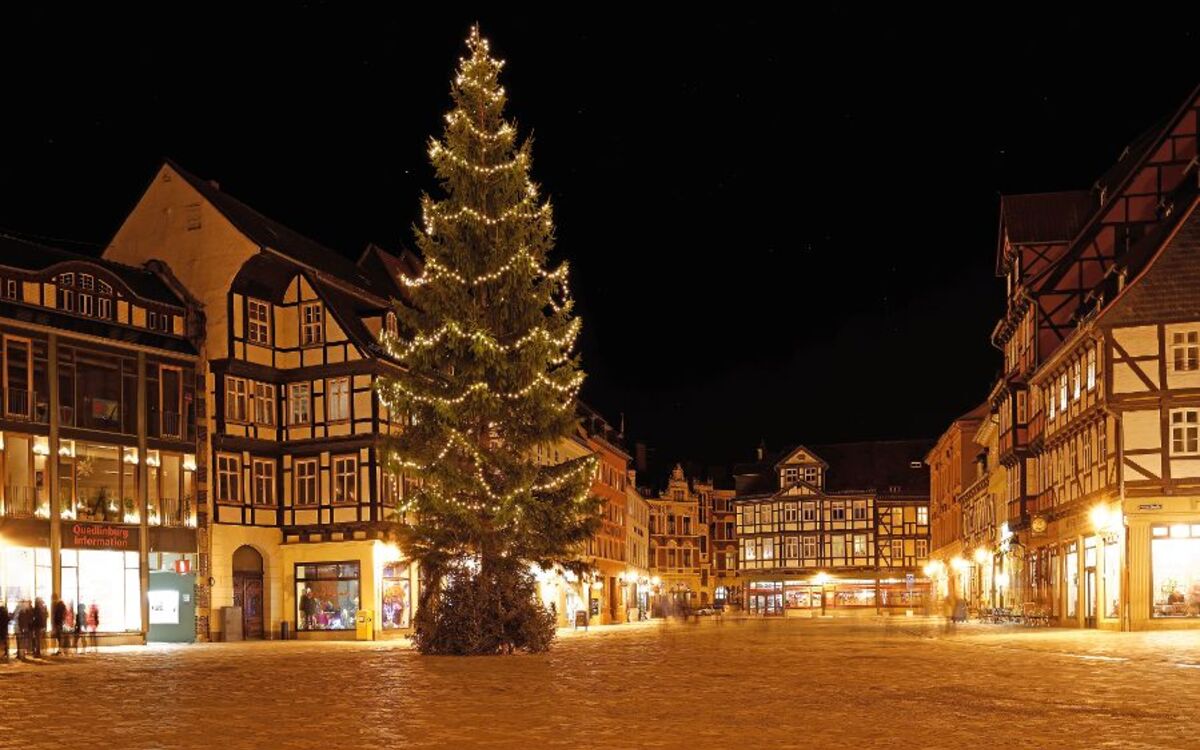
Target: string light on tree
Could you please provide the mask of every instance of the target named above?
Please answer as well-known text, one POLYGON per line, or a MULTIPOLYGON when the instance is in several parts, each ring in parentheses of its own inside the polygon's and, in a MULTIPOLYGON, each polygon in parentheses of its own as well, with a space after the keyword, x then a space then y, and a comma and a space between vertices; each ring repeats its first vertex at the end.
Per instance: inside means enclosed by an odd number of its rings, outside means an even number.
MULTIPOLYGON (((534 450, 572 439, 576 425, 576 400, 584 379, 575 348, 582 324, 573 314, 567 262, 549 263, 554 243, 553 208, 531 176, 532 146, 504 116, 505 92, 497 77, 505 64, 491 56, 488 43, 474 28, 451 86, 452 110, 445 116, 442 134, 429 141, 428 152, 440 190, 421 199, 423 221, 414 234, 424 267, 403 281, 409 298, 395 308, 396 328, 380 338, 388 354, 405 365, 397 374, 379 377, 379 402, 393 413, 411 416, 403 430, 385 439, 383 448, 388 469, 415 479, 399 507, 409 521, 397 531, 402 548, 427 573, 416 623, 418 643, 431 624, 445 576, 467 557, 480 561, 476 575, 500 585, 501 571, 532 562, 566 565, 599 525, 599 502, 589 494, 597 463, 592 456, 549 467, 535 461, 534 450)), ((518 609, 531 604, 523 600, 508 603, 518 609)))

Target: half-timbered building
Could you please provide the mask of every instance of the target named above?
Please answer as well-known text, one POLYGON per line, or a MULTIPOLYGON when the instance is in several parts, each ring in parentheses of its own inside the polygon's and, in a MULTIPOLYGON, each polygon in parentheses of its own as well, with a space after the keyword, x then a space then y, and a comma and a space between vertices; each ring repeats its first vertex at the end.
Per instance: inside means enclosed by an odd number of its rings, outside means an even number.
POLYGON ((1188 439, 1190 383, 1189 341, 1200 315, 1194 308, 1195 292, 1184 280, 1195 271, 1191 218, 1197 191, 1197 93, 1171 117, 1136 140, 1089 190, 1002 199, 997 271, 1008 279, 1008 309, 992 336, 1004 355, 1004 374, 993 389, 991 399, 997 417, 1006 511, 995 543, 1003 556, 1003 579, 1011 581, 1011 602, 1045 608, 1063 625, 1114 628, 1148 628, 1200 623, 1200 577, 1192 531, 1200 528, 1194 509, 1188 439))
POLYGON ((415 271, 411 262, 370 246, 356 263, 283 226, 172 163, 163 165, 104 253, 107 259, 133 264, 161 259, 203 304, 208 322, 203 348, 206 401, 213 406, 202 417, 200 432, 208 454, 198 471, 208 479, 209 494, 198 499, 212 525, 203 570, 211 589, 206 624, 213 637, 270 637, 290 629, 307 638, 352 636, 359 621, 369 621, 374 635, 402 632, 410 624, 416 584, 415 570, 388 539, 406 488, 406 478, 385 472, 376 436, 403 427, 372 392, 376 378, 398 367, 379 344, 381 333, 395 328, 390 303, 404 295, 397 274, 415 271))
POLYGON ((923 570, 929 555, 929 474, 923 460, 931 448, 930 441, 886 441, 792 448, 775 457, 736 467, 736 529, 739 551, 738 564, 745 592, 745 607, 752 613, 769 615, 901 611, 925 606, 930 584, 923 570))
POLYGON ((109 643, 139 643, 147 640, 191 642, 197 636, 196 589, 198 526, 203 527, 205 510, 198 502, 206 480, 197 469, 206 452, 197 424, 206 408, 199 352, 205 324, 199 308, 162 263, 132 266, 75 254, 8 235, 0 235, 0 589, 0 602, 63 601, 74 619, 94 605, 99 614, 99 639, 109 643))

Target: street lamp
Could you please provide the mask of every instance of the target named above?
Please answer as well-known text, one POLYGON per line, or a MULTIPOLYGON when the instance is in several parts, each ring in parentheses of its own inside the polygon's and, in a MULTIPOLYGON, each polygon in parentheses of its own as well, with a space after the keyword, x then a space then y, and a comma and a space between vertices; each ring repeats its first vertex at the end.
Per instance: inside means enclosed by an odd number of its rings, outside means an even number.
POLYGON ((822 617, 826 615, 826 604, 825 587, 831 577, 823 571, 816 573, 813 579, 814 584, 820 586, 821 613, 822 617))

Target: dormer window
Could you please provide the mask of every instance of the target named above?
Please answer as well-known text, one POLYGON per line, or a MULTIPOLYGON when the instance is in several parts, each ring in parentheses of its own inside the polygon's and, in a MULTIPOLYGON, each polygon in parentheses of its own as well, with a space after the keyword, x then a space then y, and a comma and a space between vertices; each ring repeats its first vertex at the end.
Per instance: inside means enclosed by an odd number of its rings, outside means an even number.
POLYGON ((73 286, 75 282, 75 277, 74 273, 64 273, 59 276, 59 286, 73 286))
POLYGON ((253 299, 247 299, 247 340, 251 343, 267 346, 271 345, 270 326, 270 312, 268 303, 253 299))
POLYGON ((301 326, 301 344, 306 347, 323 343, 323 309, 320 302, 305 303, 302 307, 301 326))
POLYGON ((386 334, 393 337, 398 336, 398 323, 396 315, 392 312, 388 312, 385 316, 384 323, 384 329, 386 334))
POLYGON ((79 289, 86 291, 93 291, 95 287, 95 278, 90 274, 80 274, 79 279, 79 289))
POLYGON ((799 479, 799 467, 785 467, 782 473, 782 486, 786 487, 795 484, 799 479))

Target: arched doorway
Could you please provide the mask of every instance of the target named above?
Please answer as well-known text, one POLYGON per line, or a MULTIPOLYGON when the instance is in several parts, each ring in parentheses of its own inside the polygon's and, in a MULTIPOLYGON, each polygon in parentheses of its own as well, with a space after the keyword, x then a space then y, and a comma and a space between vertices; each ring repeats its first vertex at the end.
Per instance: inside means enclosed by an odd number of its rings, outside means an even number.
POLYGON ((235 550, 232 561, 233 575, 233 605, 242 608, 243 634, 245 638, 262 638, 264 634, 263 601, 263 560, 261 554, 251 546, 243 545, 235 550))

